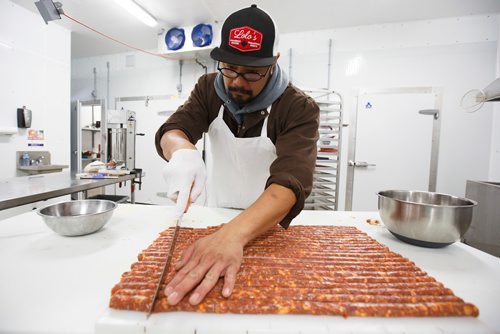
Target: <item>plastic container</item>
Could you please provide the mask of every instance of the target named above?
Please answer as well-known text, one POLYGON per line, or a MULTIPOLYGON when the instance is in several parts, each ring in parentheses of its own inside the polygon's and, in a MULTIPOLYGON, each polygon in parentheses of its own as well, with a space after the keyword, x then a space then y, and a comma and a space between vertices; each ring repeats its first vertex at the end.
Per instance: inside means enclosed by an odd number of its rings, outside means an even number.
POLYGON ((28 153, 26 152, 24 152, 21 157, 21 166, 29 166, 30 164, 30 158, 28 153))

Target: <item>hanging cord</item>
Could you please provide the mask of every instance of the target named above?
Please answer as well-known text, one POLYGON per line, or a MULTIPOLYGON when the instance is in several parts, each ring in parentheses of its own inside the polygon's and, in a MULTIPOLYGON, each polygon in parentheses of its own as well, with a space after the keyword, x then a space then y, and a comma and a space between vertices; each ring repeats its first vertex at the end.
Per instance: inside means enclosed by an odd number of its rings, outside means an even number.
POLYGON ((136 47, 116 39, 95 29, 80 21, 72 17, 61 10, 59 13, 64 16, 78 24, 104 37, 122 45, 135 50, 141 52, 154 56, 169 60, 179 60, 181 59, 177 58, 152 52, 136 47))
POLYGON ((207 74, 208 69, 207 66, 202 63, 196 58, 195 57, 195 62, 199 65, 204 69, 204 73, 207 74))

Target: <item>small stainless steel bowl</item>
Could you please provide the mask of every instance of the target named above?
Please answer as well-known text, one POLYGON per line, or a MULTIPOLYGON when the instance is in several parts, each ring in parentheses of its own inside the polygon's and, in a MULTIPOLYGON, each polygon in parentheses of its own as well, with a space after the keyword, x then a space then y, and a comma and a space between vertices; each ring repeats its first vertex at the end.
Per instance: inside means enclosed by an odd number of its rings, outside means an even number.
POLYGON ((96 232, 105 225, 112 215, 114 210, 117 206, 117 203, 107 200, 79 200, 75 201, 67 201, 48 206, 38 210, 37 213, 41 216, 48 227, 58 234, 65 236, 77 236, 84 235, 96 232))
POLYGON ((377 193, 379 213, 383 222, 390 232, 403 241, 420 246, 437 248, 446 246, 459 240, 465 233, 469 227, 472 219, 473 207, 477 205, 475 201, 446 194, 420 191, 396 190, 386 190, 377 193))

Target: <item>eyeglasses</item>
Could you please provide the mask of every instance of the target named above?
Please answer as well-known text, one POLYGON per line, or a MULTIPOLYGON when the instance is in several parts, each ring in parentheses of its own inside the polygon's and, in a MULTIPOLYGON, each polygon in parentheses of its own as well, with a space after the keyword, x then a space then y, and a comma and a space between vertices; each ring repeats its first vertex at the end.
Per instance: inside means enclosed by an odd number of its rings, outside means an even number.
POLYGON ((245 72, 241 73, 229 68, 221 68, 218 64, 218 69, 221 73, 224 76, 231 79, 235 79, 239 76, 242 76, 246 81, 251 82, 255 82, 260 80, 267 75, 267 74, 272 66, 269 66, 264 74, 263 74, 256 72, 245 72))

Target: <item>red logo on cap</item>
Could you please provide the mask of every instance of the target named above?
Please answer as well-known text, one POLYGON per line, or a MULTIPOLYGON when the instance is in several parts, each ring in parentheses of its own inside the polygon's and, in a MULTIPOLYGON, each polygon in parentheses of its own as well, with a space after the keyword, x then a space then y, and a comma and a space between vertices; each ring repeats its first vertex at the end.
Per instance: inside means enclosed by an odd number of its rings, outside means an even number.
POLYGON ((262 42, 263 37, 262 33, 252 28, 247 26, 241 27, 230 29, 228 45, 240 51, 244 52, 248 52, 260 50, 262 42))

